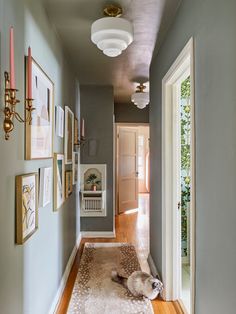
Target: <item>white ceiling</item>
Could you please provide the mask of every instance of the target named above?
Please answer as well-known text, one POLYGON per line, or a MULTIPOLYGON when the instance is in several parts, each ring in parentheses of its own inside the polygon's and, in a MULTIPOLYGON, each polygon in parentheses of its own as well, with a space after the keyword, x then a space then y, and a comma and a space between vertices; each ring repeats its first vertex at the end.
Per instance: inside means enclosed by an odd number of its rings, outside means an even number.
POLYGON ((115 1, 122 6, 124 12, 123 17, 131 21, 134 27, 134 42, 119 56, 115 58, 110 58, 106 56, 91 42, 90 37, 91 24, 97 19, 103 17, 103 8, 108 3, 115 3, 110 1, 96 0, 44 0, 46 9, 50 19, 55 26, 62 40, 64 46, 78 77, 81 84, 107 85, 114 85, 115 101, 121 103, 130 102, 130 96, 134 91, 136 86, 135 82, 145 82, 149 80, 149 68, 157 38, 157 46, 161 42, 175 14, 181 0, 121 0, 115 1))

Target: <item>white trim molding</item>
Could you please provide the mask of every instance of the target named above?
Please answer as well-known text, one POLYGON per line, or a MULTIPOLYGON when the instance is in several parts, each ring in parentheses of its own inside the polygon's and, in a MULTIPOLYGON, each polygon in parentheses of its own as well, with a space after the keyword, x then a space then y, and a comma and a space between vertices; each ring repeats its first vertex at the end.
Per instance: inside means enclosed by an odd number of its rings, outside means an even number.
POLYGON ((176 87, 183 78, 190 75, 191 81, 191 168, 191 178, 192 182, 191 187, 191 203, 190 207, 191 215, 191 234, 190 238, 191 244, 191 254, 190 258, 191 268, 191 314, 194 313, 195 253, 195 140, 194 111, 194 47, 193 38, 191 38, 169 70, 162 80, 162 277, 165 289, 164 294, 165 300, 168 301, 179 299, 180 295, 179 287, 180 285, 180 276, 181 260, 179 257, 181 253, 180 241, 177 241, 179 228, 179 214, 177 208, 179 193, 177 181, 179 170, 176 166, 179 157, 174 148, 177 144, 177 135, 179 130, 176 129, 176 118, 179 113, 175 111, 178 110, 173 101, 173 97, 176 92, 176 87))
POLYGON ((147 261, 148 261, 148 264, 150 268, 151 273, 153 276, 154 277, 159 279, 160 281, 161 279, 161 278, 157 270, 156 266, 150 253, 149 253, 147 261))
POLYGON ((116 235, 115 231, 82 231, 81 234, 82 234, 82 238, 115 238, 116 236, 116 235))
POLYGON ((49 311, 48 314, 53 314, 57 312, 58 306, 64 290, 70 273, 72 267, 76 256, 76 254, 80 245, 82 237, 81 232, 78 237, 75 245, 70 256, 68 261, 63 275, 61 279, 60 284, 58 288, 57 292, 52 303, 49 311))

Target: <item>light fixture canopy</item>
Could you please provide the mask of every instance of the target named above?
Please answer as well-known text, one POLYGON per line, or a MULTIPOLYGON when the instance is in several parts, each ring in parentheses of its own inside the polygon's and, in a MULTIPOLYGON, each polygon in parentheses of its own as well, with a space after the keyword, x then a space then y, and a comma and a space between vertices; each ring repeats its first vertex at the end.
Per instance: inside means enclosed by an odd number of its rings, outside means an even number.
POLYGON ((96 44, 99 49, 103 51, 104 54, 110 57, 115 57, 121 54, 123 50, 124 50, 132 43, 133 39, 133 27, 131 23, 127 20, 119 17, 122 15, 122 7, 113 5, 109 5, 104 8, 104 14, 106 17, 97 20, 92 24, 91 31, 91 39, 94 44, 96 44))
POLYGON ((131 99, 131 100, 139 109, 143 109, 148 105, 150 100, 149 93, 150 92, 145 92, 143 91, 147 88, 146 87, 143 83, 140 83, 137 87, 137 88, 136 92, 132 94, 131 99))

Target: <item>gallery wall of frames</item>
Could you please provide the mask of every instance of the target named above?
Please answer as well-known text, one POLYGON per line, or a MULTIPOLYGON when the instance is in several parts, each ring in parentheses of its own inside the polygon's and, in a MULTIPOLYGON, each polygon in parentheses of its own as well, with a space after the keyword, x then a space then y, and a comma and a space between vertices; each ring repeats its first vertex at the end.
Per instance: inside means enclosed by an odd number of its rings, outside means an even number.
POLYGON ((23 122, 25 127, 25 160, 30 160, 53 159, 53 166, 41 168, 36 168, 34 172, 17 175, 15 180, 16 188, 16 244, 22 244, 34 234, 38 228, 38 210, 53 202, 53 210, 58 211, 65 201, 70 197, 73 192, 73 185, 77 185, 79 176, 80 155, 79 153, 80 147, 85 140, 85 126, 84 119, 79 120, 69 106, 54 105, 54 94, 56 87, 50 78, 47 73, 47 69, 43 69, 32 56, 30 46, 28 50, 28 56, 25 57, 25 92, 26 96, 25 105, 25 117, 23 118, 17 113, 19 102, 17 98, 17 89, 15 83, 14 48, 14 31, 11 26, 10 31, 9 72, 5 72, 5 94, 4 123, 5 139, 9 142, 14 134, 14 126, 17 122, 23 122), (53 145, 55 137, 59 137, 64 139, 64 149, 58 152, 54 151, 53 145))

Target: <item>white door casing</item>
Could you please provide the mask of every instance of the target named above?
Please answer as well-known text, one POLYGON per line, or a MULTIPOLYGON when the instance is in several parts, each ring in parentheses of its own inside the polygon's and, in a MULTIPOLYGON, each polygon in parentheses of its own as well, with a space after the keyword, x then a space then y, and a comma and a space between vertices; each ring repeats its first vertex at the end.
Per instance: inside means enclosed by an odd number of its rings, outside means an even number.
POLYGON ((131 209, 138 208, 138 176, 137 169, 138 147, 137 143, 138 133, 138 128, 123 127, 119 127, 118 134, 118 189, 118 199, 119 213, 122 213, 126 211, 131 209))
POLYGON ((194 79, 193 56, 193 39, 191 38, 163 79, 162 84, 162 260, 163 280, 165 289, 163 297, 167 300, 176 300, 180 298, 181 278, 181 248, 180 229, 181 225, 180 220, 180 208, 178 211, 178 204, 181 200, 180 167, 181 164, 180 159, 180 116, 177 99, 181 96, 177 94, 180 81, 186 78, 190 75, 191 83, 191 164, 191 193, 190 216, 190 243, 191 249, 190 253, 191 275, 191 314, 194 313, 195 275, 195 149, 194 126, 194 79))

